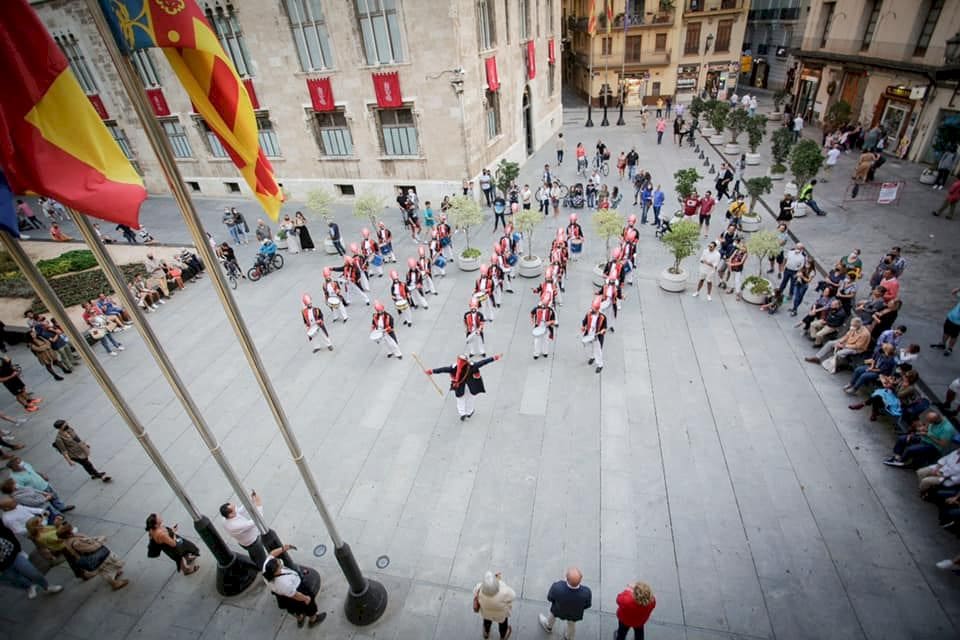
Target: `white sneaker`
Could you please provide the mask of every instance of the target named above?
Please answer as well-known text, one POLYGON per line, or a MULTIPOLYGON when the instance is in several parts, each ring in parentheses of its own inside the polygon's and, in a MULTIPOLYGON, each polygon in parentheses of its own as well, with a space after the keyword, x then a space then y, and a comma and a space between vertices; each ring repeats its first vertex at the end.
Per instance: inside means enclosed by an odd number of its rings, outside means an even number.
POLYGON ((31 585, 28 589, 27 594, 28 599, 35 599, 38 593, 38 589, 37 585, 31 585))
POLYGON ((158 299, 158 303, 161 304, 166 304, 165 300, 162 299, 158 299))
POLYGON ((114 357, 119 355, 117 351, 110 351, 109 354, 114 357))
POLYGON ((954 563, 953 559, 945 559, 937 562, 935 566, 939 569, 944 570, 956 570, 960 569, 960 566, 954 563))
POLYGON ((692 293, 691 296, 692 297, 698 297, 699 293, 699 291, 692 293))
POLYGON ((707 296, 707 299, 708 301, 712 301, 712 297, 709 293, 707 296))
POLYGON ((46 591, 49 594, 55 594, 60 593, 63 589, 64 588, 60 585, 49 585, 46 591))
POLYGON ((124 351, 125 349, 126 348, 122 345, 120 345, 116 348, 120 351, 124 351))
POLYGON ((548 633, 552 633, 552 627, 548 625, 548 620, 547 616, 543 614, 539 614, 538 618, 541 627, 548 633))

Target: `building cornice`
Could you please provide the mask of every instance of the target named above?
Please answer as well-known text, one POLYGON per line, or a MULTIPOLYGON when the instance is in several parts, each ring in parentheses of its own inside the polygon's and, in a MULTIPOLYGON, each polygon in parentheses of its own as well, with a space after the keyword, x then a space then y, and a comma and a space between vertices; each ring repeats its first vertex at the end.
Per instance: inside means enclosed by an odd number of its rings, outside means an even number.
POLYGON ((792 49, 791 53, 803 61, 812 61, 835 62, 866 68, 880 68, 917 74, 933 79, 951 80, 960 77, 960 66, 938 66, 852 54, 837 53, 828 51, 792 49))

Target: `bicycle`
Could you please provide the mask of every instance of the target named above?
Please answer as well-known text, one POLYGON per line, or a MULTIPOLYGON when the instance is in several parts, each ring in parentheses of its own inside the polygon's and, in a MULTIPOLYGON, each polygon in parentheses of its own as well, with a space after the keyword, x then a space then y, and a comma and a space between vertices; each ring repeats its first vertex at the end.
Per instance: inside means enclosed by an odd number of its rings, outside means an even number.
POLYGON ((609 176, 609 160, 605 157, 600 164, 597 164, 595 160, 594 167, 604 176, 609 176))
POLYGON ((282 255, 276 254, 271 258, 261 254, 257 256, 257 260, 254 266, 250 268, 247 274, 248 279, 254 282, 258 281, 261 277, 275 270, 281 269, 284 263, 282 255))
POLYGON ((558 187, 560 192, 560 198, 562 199, 564 198, 569 194, 569 187, 557 179, 554 179, 554 185, 558 187))
POLYGON ((225 261, 221 259, 221 263, 224 267, 227 279, 232 289, 236 290, 240 278, 242 278, 242 273, 238 265, 233 261, 225 261))

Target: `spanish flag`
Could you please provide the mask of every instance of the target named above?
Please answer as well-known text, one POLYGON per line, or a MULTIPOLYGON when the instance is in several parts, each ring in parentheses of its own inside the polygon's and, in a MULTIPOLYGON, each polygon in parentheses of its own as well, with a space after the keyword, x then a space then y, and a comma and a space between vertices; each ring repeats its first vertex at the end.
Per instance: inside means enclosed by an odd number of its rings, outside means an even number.
POLYGON ((0 76, 5 83, 0 99, 0 165, 14 193, 32 192, 53 198, 82 212, 110 221, 138 227, 138 212, 146 194, 141 180, 105 126, 69 68, 67 60, 26 0, 4 0, 0 14, 0 76))
POLYGON ((160 47, 190 98, 196 110, 220 139, 224 147, 270 218, 277 220, 283 197, 275 179, 271 165, 259 147, 258 131, 252 102, 231 61, 195 0, 99 0, 121 50, 128 52, 133 49, 160 47))
POLYGON ((597 15, 596 0, 589 0, 588 7, 589 12, 588 17, 587 33, 591 37, 595 35, 597 30, 597 15))

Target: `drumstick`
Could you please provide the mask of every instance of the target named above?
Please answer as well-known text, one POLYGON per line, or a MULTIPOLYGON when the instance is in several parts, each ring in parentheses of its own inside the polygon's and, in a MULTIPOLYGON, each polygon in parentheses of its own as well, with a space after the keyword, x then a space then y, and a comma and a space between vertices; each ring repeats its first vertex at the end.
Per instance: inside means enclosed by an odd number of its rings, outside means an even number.
POLYGON ((423 371, 437 391, 440 396, 443 397, 444 393, 439 386, 433 379, 431 375, 426 374, 427 369, 423 364, 421 360, 416 353, 411 352, 411 355, 423 371))

